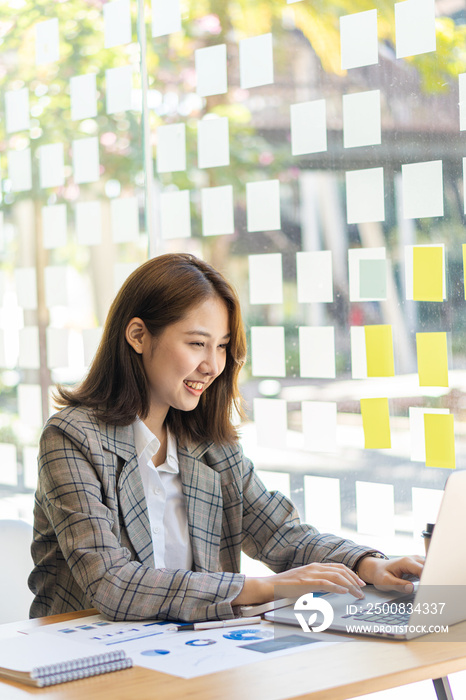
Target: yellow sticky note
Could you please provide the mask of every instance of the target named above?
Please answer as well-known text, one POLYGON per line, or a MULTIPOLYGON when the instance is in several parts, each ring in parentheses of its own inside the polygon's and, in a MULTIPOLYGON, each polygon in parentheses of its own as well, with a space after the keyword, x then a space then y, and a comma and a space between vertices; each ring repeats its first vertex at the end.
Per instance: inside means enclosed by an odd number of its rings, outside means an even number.
POLYGON ((413 299, 417 301, 430 301, 443 302, 443 251, 441 246, 431 246, 425 247, 419 246, 415 246, 413 250, 413 299))
POLYGON ((462 244, 463 260, 463 272, 464 288, 465 300, 466 298, 466 244, 462 244))
POLYGON ((394 376, 394 359, 393 348, 392 327, 389 325, 375 325, 371 326, 365 326, 366 358, 367 360, 367 377, 383 377, 394 376))
POLYGON ((420 386, 435 386, 448 387, 448 365, 447 342, 447 334, 444 332, 433 332, 429 333, 416 333, 418 370, 419 380, 420 386))
POLYGON ((360 400, 365 442, 365 449, 383 449, 391 447, 391 441, 388 400, 387 398, 378 398, 374 399, 362 399, 360 400))
POLYGON ((454 434, 454 422, 453 415, 431 414, 426 413, 424 417, 426 456, 426 466, 431 467, 448 468, 452 469, 456 468, 454 434))

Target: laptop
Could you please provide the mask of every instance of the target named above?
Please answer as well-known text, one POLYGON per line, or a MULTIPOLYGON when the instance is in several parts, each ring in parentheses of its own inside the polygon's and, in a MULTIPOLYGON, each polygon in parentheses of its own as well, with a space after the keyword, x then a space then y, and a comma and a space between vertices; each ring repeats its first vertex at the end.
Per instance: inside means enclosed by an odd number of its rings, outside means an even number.
POLYGON ((266 613, 265 619, 278 623, 301 626, 308 631, 314 631, 311 626, 303 627, 303 618, 321 621, 322 601, 327 601, 333 611, 333 620, 325 630, 354 634, 359 634, 393 639, 406 640, 434 632, 445 632, 445 628, 466 619, 466 557, 464 553, 464 538, 466 534, 466 469, 451 474, 447 481, 438 516, 420 579, 414 582, 414 591, 410 594, 394 591, 383 592, 370 585, 364 586, 365 599, 357 600, 350 594, 311 594, 307 612, 299 615, 300 604, 292 605, 266 613), (311 610, 313 599, 316 607, 311 610))

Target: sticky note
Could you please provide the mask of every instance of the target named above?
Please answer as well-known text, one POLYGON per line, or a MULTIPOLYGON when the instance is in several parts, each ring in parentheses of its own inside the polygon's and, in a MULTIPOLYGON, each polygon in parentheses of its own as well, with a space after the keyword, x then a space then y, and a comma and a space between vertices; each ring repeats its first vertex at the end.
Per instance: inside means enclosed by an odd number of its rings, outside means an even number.
POLYGON ((409 420, 410 432, 411 452, 410 461, 415 461, 426 462, 426 449, 425 434, 424 417, 426 413, 432 414, 449 415, 449 409, 437 409, 413 407, 409 407, 409 420))
POLYGON ((270 181, 251 182, 246 184, 247 226, 248 232, 277 230, 281 228, 280 205, 280 185, 279 180, 268 180, 270 181))
POLYGON ((322 152, 327 150, 326 99, 317 100, 290 105, 291 141, 292 155, 300 155, 304 154, 322 152))
POLYGON ((368 377, 367 370, 366 343, 365 330, 365 326, 352 326, 350 330, 351 348, 351 354, 352 376, 353 379, 364 379, 368 377))
POLYGON ((156 156, 158 173, 182 171, 186 169, 186 131, 184 123, 159 126, 157 130, 157 151, 156 156))
POLYGON ((15 444, 4 443, 0 443, 0 457, 2 468, 0 475, 0 483, 11 486, 15 486, 18 484, 17 465, 17 450, 15 444))
POLYGON ((208 117, 198 121, 198 167, 203 168, 217 167, 229 165, 230 161, 229 136, 229 125, 227 117, 208 117))
POLYGON ((271 33, 265 34, 240 40, 239 45, 240 85, 242 89, 252 88, 273 83, 274 81, 273 58, 273 42, 271 33))
POLYGON ((57 17, 40 22, 35 25, 35 37, 36 41, 35 48, 36 64, 37 66, 57 61, 59 60, 59 27, 57 17))
POLYGON ((335 378, 336 374, 335 361, 335 347, 334 326, 324 326, 320 327, 299 327, 300 377, 325 378, 335 378))
POLYGON ((139 213, 137 197, 131 196, 129 197, 121 197, 115 198, 110 200, 110 214, 112 237, 113 243, 123 243, 133 241, 137 241, 139 236, 139 213))
POLYGON ((340 480, 336 478, 304 475, 305 522, 311 523, 321 532, 329 532, 336 533, 340 530, 341 526, 340 493, 340 480))
POLYGON ((29 89, 25 87, 18 90, 11 90, 5 91, 5 123, 7 133, 13 133, 25 130, 29 130, 30 126, 29 99, 29 89))
POLYGON ((349 248, 348 253, 349 281, 349 294, 351 302, 370 301, 378 301, 386 299, 387 281, 387 267, 386 250, 384 246, 377 248, 349 248))
POLYGON ((204 236, 231 234, 234 233, 234 215, 233 188, 230 184, 224 186, 205 188, 201 189, 202 230, 204 236))
POLYGON ((323 251, 299 252, 296 254, 297 266, 297 295, 299 303, 309 303, 318 302, 329 303, 333 302, 333 281, 332 258, 332 252, 328 250, 323 251))
POLYGON ((66 328, 57 328, 49 327, 46 329, 47 351, 47 365, 49 369, 61 368, 69 366, 69 352, 68 348, 69 340, 69 330, 66 328))
POLYGON ((466 73, 462 73, 458 75, 459 85, 459 113, 460 131, 466 130, 466 73))
POLYGON ((283 304, 282 254, 261 254, 261 255, 249 255, 249 277, 250 299, 250 304, 283 304))
POLYGON ((254 421, 256 429, 257 440, 257 444, 264 447, 286 447, 287 423, 287 404, 285 400, 277 399, 268 399, 256 398, 253 403, 254 409, 254 421))
POLYGON ((95 182, 99 180, 100 174, 99 151, 98 137, 90 137, 72 141, 72 155, 74 180, 76 184, 81 184, 95 182))
MULTIPOLYGON (((439 270, 437 254, 433 254, 433 259, 429 258, 425 261, 417 256, 417 269, 416 274, 418 278, 418 283, 427 287, 430 298, 432 295, 432 290, 428 288, 428 281, 425 277, 431 272, 424 266, 430 262, 433 264, 433 272, 435 276, 434 289, 439 285, 437 277, 441 276, 442 282, 442 297, 439 301, 444 300, 446 296, 445 256, 445 244, 437 245, 405 246, 405 278, 406 298, 409 300, 415 300, 414 291, 414 250, 417 248, 440 248, 441 265, 439 270)), ((438 299, 416 299, 419 300, 436 300, 438 299)))
POLYGON ((347 212, 347 220, 348 224, 357 223, 381 221, 385 220, 384 195, 384 175, 383 168, 372 168, 346 172, 346 190, 347 212))
POLYGON ((440 507, 444 492, 443 489, 422 488, 412 487, 412 494, 413 528, 413 533, 417 539, 425 528, 427 523, 436 523, 440 507))
POLYGON ((32 186, 31 153, 30 148, 25 148, 27 149, 15 151, 10 150, 7 154, 8 166, 8 177, 11 182, 11 188, 13 192, 26 191, 30 190, 32 186))
POLYGON ((449 387, 448 374, 448 365, 447 334, 444 332, 430 332, 428 333, 416 333, 417 354, 419 383, 420 386, 440 386, 449 387))
POLYGON ((43 188, 48 188, 62 186, 65 180, 64 175, 64 148, 62 143, 50 144, 39 146, 39 172, 40 186, 43 188))
POLYGON ((77 242, 81 245, 99 245, 102 241, 102 213, 101 202, 97 200, 91 201, 77 202, 75 210, 75 226, 77 242))
POLYGON ((132 39, 130 0, 114 0, 103 5, 104 27, 104 48, 110 48, 120 45, 130 43, 132 39))
POLYGON ((424 417, 426 448, 426 466, 431 467, 448 468, 452 469, 456 468, 454 428, 454 419, 453 415, 438 415, 425 413, 424 417))
POLYGON ((181 30, 182 26, 181 21, 181 17, 180 0, 152 0, 152 36, 157 37, 164 36, 181 30))
POLYGON ((369 398, 360 400, 364 434, 364 445, 365 449, 386 449, 391 447, 391 443, 388 398, 369 398))
POLYGON ((365 333, 366 348, 367 368, 367 377, 385 377, 394 376, 394 359, 393 348, 392 325, 372 325, 364 327, 365 333))
POLYGON ((190 190, 183 190, 181 191, 170 191, 162 193, 160 197, 161 232, 164 239, 187 238, 191 236, 190 190))
POLYGON ((19 330, 19 346, 18 367, 25 369, 39 369, 40 365, 39 340, 38 327, 28 326, 19 330))
POLYGON ((414 218, 437 217, 444 215, 443 178, 443 165, 441 160, 427 162, 402 165, 402 182, 403 214, 404 218, 414 218))
MULTIPOLYGON (((41 389, 40 385, 34 384, 19 384, 17 389, 18 391, 18 411, 21 423, 33 428, 41 428, 43 424, 42 418, 41 389)), ((36 465, 36 476, 37 474, 37 463, 36 465)), ((37 454, 37 447, 35 451, 37 454)))
POLYGON ((70 79, 71 120, 77 121, 97 116, 97 99, 96 76, 95 72, 83 75, 75 76, 70 79))
POLYGON ((47 307, 62 306, 67 306, 69 302, 69 269, 63 265, 58 265, 54 266, 49 266, 45 268, 45 295, 47 307))
POLYGON ((417 301, 435 301, 439 302, 443 301, 443 249, 439 246, 415 246, 413 250, 413 298, 417 301))
POLYGON ((344 95, 343 96, 343 127, 344 147, 347 148, 373 145, 377 145, 381 143, 381 119, 380 90, 374 90, 344 95))
POLYGON ((337 452, 337 404, 334 402, 312 401, 302 401, 302 426, 304 438, 304 447, 314 452, 337 452))
POLYGON ((226 93, 228 88, 227 83, 227 51, 226 44, 215 45, 195 50, 195 65, 197 82, 196 89, 197 94, 204 97, 226 93))
POLYGON ((406 0, 394 4, 395 12, 396 57, 401 58, 414 55, 417 55, 436 50, 435 9, 434 0, 406 0))
POLYGON ((261 326, 251 328, 251 344, 252 372, 253 376, 278 377, 286 377, 285 349, 285 336, 283 327, 261 326))
POLYGON ((133 66, 127 65, 106 70, 106 110, 107 114, 112 114, 132 109, 132 90, 133 66))
POLYGON ((33 267, 15 268, 15 285, 18 304, 21 308, 31 310, 37 309, 37 282, 36 269, 33 267))
POLYGON ((377 10, 373 9, 340 17, 341 68, 344 69, 376 64, 378 63, 377 10))
POLYGON ((392 484, 386 484, 356 481, 357 532, 361 534, 369 534, 373 537, 393 537, 395 533, 394 488, 392 484))
POLYGON ((62 203, 42 207, 42 218, 43 240, 44 248, 51 249, 65 246, 67 242, 67 213, 66 204, 62 203))

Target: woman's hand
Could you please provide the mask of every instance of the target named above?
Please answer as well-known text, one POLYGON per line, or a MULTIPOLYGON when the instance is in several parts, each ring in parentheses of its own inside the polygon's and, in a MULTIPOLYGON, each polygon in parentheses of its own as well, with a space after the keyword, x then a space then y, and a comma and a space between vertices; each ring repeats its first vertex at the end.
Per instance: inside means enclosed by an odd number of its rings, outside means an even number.
POLYGON ((401 587, 403 591, 410 592, 413 590, 413 584, 405 579, 402 575, 414 575, 419 577, 422 571, 424 562, 424 557, 415 555, 395 559, 387 560, 370 557, 365 557, 358 566, 358 574, 366 583, 370 583, 374 585, 380 590, 389 590, 401 587))
POLYGON ((238 597, 233 601, 233 605, 247 605, 265 603, 275 599, 274 590, 276 586, 306 586, 306 591, 313 591, 337 593, 350 593, 359 600, 364 597, 361 587, 365 585, 364 581, 345 565, 336 563, 313 563, 270 576, 255 578, 246 578, 244 586, 238 597))

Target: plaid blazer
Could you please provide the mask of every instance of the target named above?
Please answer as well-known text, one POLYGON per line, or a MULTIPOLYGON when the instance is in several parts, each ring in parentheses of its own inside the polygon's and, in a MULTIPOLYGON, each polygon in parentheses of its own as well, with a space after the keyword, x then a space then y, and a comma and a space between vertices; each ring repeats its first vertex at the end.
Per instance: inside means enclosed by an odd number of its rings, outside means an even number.
POLYGON ((188 447, 178 447, 181 483, 186 500, 189 531, 193 553, 194 571, 155 569, 148 515, 131 426, 123 427, 104 424, 85 408, 66 408, 53 416, 45 427, 40 441, 38 486, 35 499, 32 553, 35 566, 29 578, 29 585, 35 596, 29 615, 36 617, 94 607, 110 619, 119 620, 158 618, 189 621, 232 618, 235 613, 231 603, 243 588, 244 576, 239 573, 241 549, 277 572, 315 561, 340 562, 352 568, 364 553, 374 551, 328 534, 320 534, 315 528, 301 523, 293 504, 280 493, 267 491, 239 446, 220 446, 209 443, 188 447))

